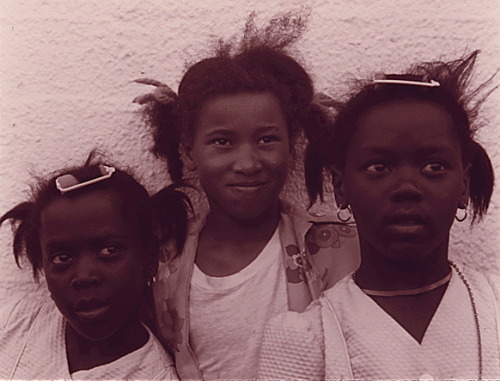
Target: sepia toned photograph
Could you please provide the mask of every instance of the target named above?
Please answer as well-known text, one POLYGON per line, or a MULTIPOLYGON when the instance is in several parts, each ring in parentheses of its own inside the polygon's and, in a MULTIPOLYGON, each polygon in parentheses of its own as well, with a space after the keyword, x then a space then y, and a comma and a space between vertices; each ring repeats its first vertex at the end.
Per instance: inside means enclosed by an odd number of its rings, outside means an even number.
POLYGON ((500 380, 500 192, 496 183, 500 172, 500 3, 496 0, 375 0, 183 0, 0 0, 0 250, 0 380, 500 380))

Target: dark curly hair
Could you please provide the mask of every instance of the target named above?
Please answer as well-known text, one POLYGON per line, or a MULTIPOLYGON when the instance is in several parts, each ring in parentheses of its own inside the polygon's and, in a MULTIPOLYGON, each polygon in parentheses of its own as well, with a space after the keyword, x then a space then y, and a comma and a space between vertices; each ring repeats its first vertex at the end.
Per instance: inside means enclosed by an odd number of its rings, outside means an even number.
POLYGON ((146 79, 137 80, 137 82, 154 85, 164 90, 167 97, 162 101, 161 96, 150 94, 136 98, 136 102, 146 104, 144 111, 146 120, 153 130, 154 142, 153 152, 159 157, 166 160, 172 181, 181 183, 183 176, 183 168, 179 149, 181 142, 188 141, 193 138, 200 108, 209 99, 216 96, 245 92, 270 92, 278 98, 287 122, 287 126, 291 142, 303 131, 307 137, 314 135, 315 130, 322 129, 326 121, 322 108, 312 102, 314 93, 312 81, 305 69, 285 50, 301 36, 305 28, 306 16, 289 12, 271 20, 267 28, 259 29, 255 26, 253 13, 248 19, 244 30, 243 37, 239 43, 219 41, 215 54, 194 64, 186 71, 179 85, 178 95, 160 82, 146 79))
POLYGON ((33 188, 30 199, 17 205, 0 217, 0 225, 9 219, 12 225, 13 233, 13 252, 18 267, 20 267, 20 258, 25 257, 30 261, 34 278, 38 279, 43 264, 39 233, 40 229, 40 217, 44 208, 57 198, 66 197, 73 198, 92 190, 103 190, 117 195, 120 203, 120 208, 131 221, 136 220, 139 231, 139 235, 144 246, 144 255, 150 256, 149 260, 153 264, 158 263, 158 255, 159 245, 170 239, 175 240, 178 253, 182 250, 186 233, 187 222, 190 205, 189 200, 185 194, 179 191, 173 185, 165 189, 162 194, 164 208, 160 210, 154 210, 148 193, 144 187, 140 184, 128 173, 115 167, 115 171, 109 179, 74 190, 63 195, 56 187, 56 179, 63 174, 70 174, 82 182, 101 176, 100 166, 104 164, 95 159, 95 152, 92 152, 83 166, 65 169, 52 174, 47 178, 41 178, 33 188))
POLYGON ((463 164, 471 164, 470 193, 474 221, 477 217, 481 218, 486 212, 491 198, 494 184, 494 176, 492 164, 485 150, 474 138, 477 127, 475 123, 480 107, 488 96, 496 87, 488 90, 492 77, 476 89, 469 90, 471 77, 479 51, 476 50, 466 57, 449 62, 430 62, 412 66, 406 74, 394 75, 386 75, 384 79, 423 81, 436 80, 441 86, 431 87, 384 83, 360 82, 360 89, 344 103, 340 103, 336 117, 329 129, 322 137, 310 141, 306 160, 314 162, 314 166, 306 165, 305 172, 306 184, 311 204, 319 197, 322 201, 324 176, 333 165, 344 169, 347 149, 361 117, 369 109, 379 104, 399 99, 412 99, 428 101, 437 104, 449 113, 452 118, 455 131, 460 141, 463 164))

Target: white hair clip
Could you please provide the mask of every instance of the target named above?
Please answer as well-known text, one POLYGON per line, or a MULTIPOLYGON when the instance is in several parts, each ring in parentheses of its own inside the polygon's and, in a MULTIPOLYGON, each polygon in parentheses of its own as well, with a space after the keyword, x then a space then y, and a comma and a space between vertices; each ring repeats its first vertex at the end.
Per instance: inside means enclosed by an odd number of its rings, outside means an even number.
POLYGON ((407 80, 385 79, 374 79, 373 82, 375 84, 392 84, 411 85, 415 86, 432 87, 439 87, 440 83, 434 80, 431 80, 428 82, 413 81, 407 80))
POLYGON ((103 165, 98 166, 101 176, 96 177, 87 181, 81 182, 74 176, 70 174, 61 175, 55 181, 57 189, 63 194, 90 185, 110 178, 115 171, 114 167, 103 165))

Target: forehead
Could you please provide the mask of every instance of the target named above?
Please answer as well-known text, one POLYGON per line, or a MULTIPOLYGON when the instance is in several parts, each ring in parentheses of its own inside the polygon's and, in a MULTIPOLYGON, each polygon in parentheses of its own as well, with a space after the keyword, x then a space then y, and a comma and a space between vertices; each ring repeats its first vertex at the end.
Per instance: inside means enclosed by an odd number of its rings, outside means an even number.
POLYGON ((357 147, 386 146, 401 149, 413 146, 444 146, 460 150, 459 139, 454 129, 452 117, 444 108, 434 103, 416 100, 399 100, 379 104, 365 111, 358 121, 356 130, 350 144, 357 147))
POLYGON ((82 238, 85 236, 123 232, 129 233, 130 229, 120 207, 118 196, 113 193, 100 190, 81 193, 75 196, 69 194, 55 199, 41 210, 40 219, 40 231, 41 239, 51 237, 59 237, 67 239, 74 238, 82 238))
POLYGON ((253 120, 256 123, 284 123, 284 115, 278 98, 272 92, 242 92, 240 93, 219 95, 211 98, 204 102, 200 110, 198 120, 197 127, 203 127, 207 124, 220 123, 227 123, 232 122, 234 125, 241 121, 249 122, 253 120))

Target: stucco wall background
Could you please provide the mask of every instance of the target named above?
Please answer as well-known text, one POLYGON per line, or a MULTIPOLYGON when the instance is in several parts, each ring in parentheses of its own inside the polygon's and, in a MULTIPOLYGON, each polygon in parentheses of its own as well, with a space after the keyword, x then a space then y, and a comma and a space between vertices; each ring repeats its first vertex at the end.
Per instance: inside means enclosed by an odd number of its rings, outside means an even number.
MULTIPOLYGON (((55 169, 82 163, 91 149, 98 147, 115 163, 130 167, 152 193, 169 181, 164 166, 148 152, 151 141, 138 113, 139 107, 131 102, 134 97, 150 89, 131 82, 134 78, 147 77, 159 79, 176 89, 186 64, 209 54, 214 40, 219 37, 227 38, 241 31, 250 12, 256 11, 258 25, 264 25, 273 14, 307 5, 311 9, 308 29, 296 47, 297 56, 310 72, 318 90, 337 96, 344 94, 352 78, 364 78, 377 71, 396 72, 415 62, 458 57, 475 49, 482 49, 477 67, 476 84, 481 83, 497 70, 500 56, 500 2, 496 0, 377 0, 286 0, 264 1, 251 0, 165 1, 80 0, 66 1, 46 0, 0 0, 0 92, 0 213, 23 200, 34 174, 44 175, 55 169)), ((482 270, 488 269, 500 274, 499 253, 500 190, 496 189, 489 214, 482 224, 471 229, 467 223, 455 224, 452 234, 452 256, 482 270)), ((10 229, 6 226, 0 230, 0 301, 46 291, 32 282, 29 267, 19 271, 14 263, 10 247, 10 229)), ((488 123, 478 134, 493 159, 496 172, 500 173, 499 90, 485 103, 482 114, 488 123)), ((284 196, 296 203, 304 203, 303 188, 300 177, 292 176, 284 196)))

